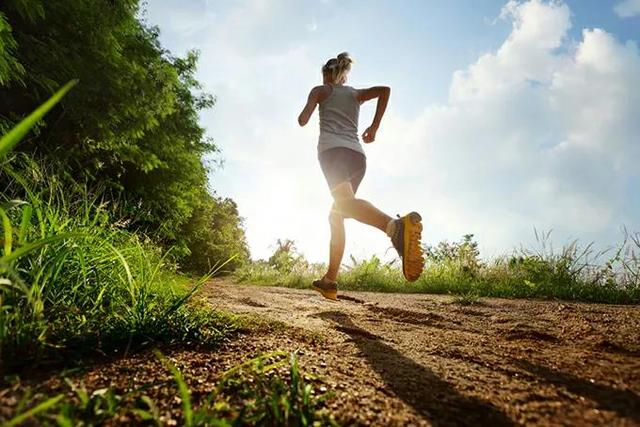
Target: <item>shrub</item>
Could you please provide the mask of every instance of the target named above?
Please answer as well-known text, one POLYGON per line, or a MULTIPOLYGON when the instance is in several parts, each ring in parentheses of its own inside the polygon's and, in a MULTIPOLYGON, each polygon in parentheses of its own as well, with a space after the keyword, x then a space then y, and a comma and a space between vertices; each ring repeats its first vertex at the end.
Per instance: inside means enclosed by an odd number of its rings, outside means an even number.
POLYGON ((11 186, 0 195, 3 217, 4 252, 0 260, 0 344, 2 360, 24 363, 41 356, 72 351, 92 351, 139 343, 150 340, 214 342, 234 327, 231 321, 213 313, 187 308, 185 304, 196 288, 187 289, 184 280, 175 275, 161 250, 148 239, 131 233, 113 224, 100 194, 92 193, 83 185, 69 185, 28 159, 22 159, 29 162, 28 175, 22 174, 5 164, 0 172, 11 186), (23 201, 8 198, 19 189, 28 197, 23 201))

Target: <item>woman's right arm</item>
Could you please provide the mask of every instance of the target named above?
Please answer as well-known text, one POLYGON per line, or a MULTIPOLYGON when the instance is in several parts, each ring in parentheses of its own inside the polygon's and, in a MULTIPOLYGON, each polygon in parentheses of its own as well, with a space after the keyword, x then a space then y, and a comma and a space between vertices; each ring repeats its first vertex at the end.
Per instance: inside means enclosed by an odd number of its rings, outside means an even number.
POLYGON ((372 124, 365 131, 362 136, 364 143, 372 143, 375 139, 376 133, 379 127, 387 106, 391 91, 390 87, 384 86, 376 86, 366 89, 357 90, 357 99, 361 104, 372 99, 378 98, 376 110, 372 124))
POLYGON ((300 114, 298 118, 298 122, 300 126, 305 126, 308 122, 314 111, 317 105, 322 102, 327 98, 330 93, 331 89, 328 85, 314 87, 310 92, 305 106, 300 114))
POLYGON ((298 122, 300 126, 305 126, 308 122, 316 107, 319 101, 320 87, 314 87, 310 92, 308 96, 307 101, 305 105, 298 118, 298 122))

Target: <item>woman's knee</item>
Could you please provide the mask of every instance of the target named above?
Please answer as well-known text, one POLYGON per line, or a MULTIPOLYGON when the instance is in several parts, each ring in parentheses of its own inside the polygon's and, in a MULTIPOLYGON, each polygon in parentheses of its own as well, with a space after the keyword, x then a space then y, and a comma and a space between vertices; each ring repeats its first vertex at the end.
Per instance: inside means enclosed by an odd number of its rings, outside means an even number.
POLYGON ((354 200, 356 200, 354 196, 350 197, 346 196, 348 197, 336 198, 334 200, 334 210, 340 214, 343 218, 347 218, 351 217, 351 213, 353 205, 354 200))
POLYGON ((335 201, 346 199, 351 199, 355 197, 355 194, 352 187, 351 183, 347 181, 340 184, 335 187, 331 190, 332 195, 335 201))
POLYGON ((336 209, 336 205, 334 202, 334 205, 331 210, 328 217, 330 225, 333 227, 337 226, 342 225, 344 220, 344 216, 336 209))

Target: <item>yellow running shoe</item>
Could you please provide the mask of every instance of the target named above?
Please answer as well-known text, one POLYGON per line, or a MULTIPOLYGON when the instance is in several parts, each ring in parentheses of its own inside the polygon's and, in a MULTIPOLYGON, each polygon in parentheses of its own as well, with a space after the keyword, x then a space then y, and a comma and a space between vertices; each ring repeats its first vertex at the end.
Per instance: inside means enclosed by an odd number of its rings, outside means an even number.
POLYGON ((412 212, 402 217, 395 220, 395 226, 390 236, 392 243, 402 260, 403 272, 406 279, 410 282, 416 281, 422 273, 424 266, 423 250, 421 246, 422 218, 417 212, 412 212))
POLYGON ((317 291, 321 294, 326 298, 331 300, 338 301, 337 294, 337 283, 333 281, 328 280, 324 277, 321 279, 313 281, 313 289, 317 291))

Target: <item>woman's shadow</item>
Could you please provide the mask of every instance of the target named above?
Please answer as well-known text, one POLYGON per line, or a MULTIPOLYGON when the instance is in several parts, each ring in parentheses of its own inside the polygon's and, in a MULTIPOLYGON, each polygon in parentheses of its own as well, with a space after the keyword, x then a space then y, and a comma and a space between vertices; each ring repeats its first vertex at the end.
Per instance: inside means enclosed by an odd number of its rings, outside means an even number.
POLYGON ((318 313, 317 317, 334 322, 336 329, 348 334, 361 351, 370 365, 397 396, 435 425, 452 426, 482 425, 493 426, 509 426, 514 424, 504 413, 489 403, 476 398, 462 395, 452 386, 423 365, 417 363, 385 343, 378 337, 356 326, 346 314, 334 311, 318 313))

